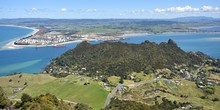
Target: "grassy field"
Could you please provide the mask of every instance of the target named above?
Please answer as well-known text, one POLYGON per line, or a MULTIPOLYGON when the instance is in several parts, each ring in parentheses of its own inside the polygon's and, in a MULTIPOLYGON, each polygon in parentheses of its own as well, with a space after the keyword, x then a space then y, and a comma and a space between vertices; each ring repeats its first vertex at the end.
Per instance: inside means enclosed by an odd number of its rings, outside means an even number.
MULTIPOLYGON (((194 82, 189 81, 185 80, 179 80, 179 83, 177 84, 172 80, 170 80, 158 79, 158 82, 156 88, 162 89, 166 91, 166 92, 159 91, 155 94, 160 96, 160 98, 158 98, 158 101, 161 102, 162 97, 166 97, 170 100, 175 100, 178 102, 191 102, 196 105, 205 107, 204 108, 204 110, 209 110, 210 108, 213 110, 218 110, 220 107, 219 101, 215 102, 212 101, 213 98, 217 98, 220 99, 220 86, 215 86, 215 93, 211 95, 206 95, 209 97, 206 99, 201 99, 200 97, 205 95, 202 89, 197 88, 194 82), (183 97, 180 95, 187 96, 187 98, 183 97)), ((136 87, 130 90, 126 93, 124 93, 122 99, 134 100, 144 102, 150 104, 154 104, 153 99, 154 94, 155 95, 154 91, 153 91, 155 86, 154 82, 149 82, 151 83, 146 83, 136 87)))
POLYGON ((108 80, 111 85, 116 86, 117 86, 118 82, 119 84, 120 77, 116 76, 112 76, 108 77, 108 80))
POLYGON ((8 96, 12 96, 13 94, 12 93, 13 87, 24 87, 24 83, 27 82, 28 86, 23 90, 22 90, 16 94, 16 98, 20 98, 23 93, 27 93, 31 95, 32 96, 37 96, 41 94, 50 93, 56 95, 58 98, 75 102, 78 102, 87 104, 96 110, 100 110, 103 106, 105 102, 105 100, 108 94, 108 92, 101 87, 97 81, 94 81, 90 78, 85 76, 71 75, 68 76, 64 78, 55 78, 46 74, 28 75, 30 74, 22 74, 22 78, 19 78, 19 75, 0 77, 0 82, 1 80, 0 86, 2 86, 8 94, 8 96), (13 82, 8 82, 11 78, 13 82), (91 83, 87 85, 83 84, 86 83, 91 83), (15 82, 20 81, 19 84, 15 82))
POLYGON ((211 99, 216 98, 220 99, 220 88, 219 86, 215 86, 215 94, 211 95, 208 95, 208 99, 201 99, 200 97, 205 95, 203 91, 202 90, 197 88, 194 82, 186 81, 187 80, 183 80, 181 81, 183 85, 179 86, 178 89, 179 89, 178 92, 182 94, 189 96, 187 97, 189 98, 185 99, 186 101, 193 102, 199 105, 204 106, 204 109, 208 110, 208 109, 212 108, 214 110, 218 110, 220 107, 219 101, 215 102, 211 101, 211 99))
MULTIPOLYGON (((103 106, 106 98, 109 92, 107 92, 104 88, 100 86, 100 81, 95 81, 89 77, 77 75, 70 75, 64 78, 55 78, 47 74, 18 74, 16 75, 0 77, 0 84, 6 92, 10 99, 13 95, 16 98, 20 98, 23 93, 27 93, 34 97, 41 94, 50 93, 56 95, 58 98, 75 102, 79 102, 87 104, 96 110, 100 110, 103 106), (17 87, 22 88, 18 93, 14 94, 13 89, 17 87), (86 83, 91 83, 87 85, 83 85, 86 83)), ((160 91, 155 94, 161 96, 157 101, 161 102, 162 97, 166 97, 171 100, 175 100, 179 102, 191 102, 197 105, 204 106, 204 110, 211 108, 214 110, 217 110, 220 106, 219 101, 215 102, 212 101, 213 98, 217 98, 220 99, 220 87, 215 85, 215 94, 208 95, 208 99, 201 99, 200 96, 205 96, 204 92, 200 89, 196 87, 195 83, 190 81, 184 80, 179 80, 177 85, 174 80, 170 80, 158 79, 156 86, 152 76, 141 74, 133 73, 133 77, 134 76, 143 80, 143 81, 147 80, 148 82, 134 88, 125 93, 121 98, 132 100, 141 101, 150 104, 154 104, 153 100, 153 96, 155 95, 154 91, 154 87, 164 90, 168 92, 164 92, 160 91), (180 97, 181 95, 188 96, 187 98, 180 97), (172 95, 175 94, 176 96, 172 95)), ((114 85, 117 85, 120 78, 116 76, 112 76, 107 79, 114 85)), ((125 84, 133 83, 133 80, 124 80, 125 84)), ((215 75, 210 75, 211 78, 219 78, 215 75)))
POLYGON ((202 89, 197 88, 195 83, 190 81, 184 80, 179 80, 179 85, 177 85, 173 82, 165 83, 167 82, 161 81, 160 81, 166 89, 167 87, 168 89, 168 91, 177 95, 178 96, 174 96, 170 94, 162 93, 159 95, 165 96, 171 100, 175 100, 179 102, 191 102, 197 105, 202 106, 203 106, 205 110, 211 109, 216 110, 220 107, 219 102, 213 102, 212 100, 213 98, 217 98, 220 99, 220 88, 219 86, 215 86, 215 94, 210 95, 206 95, 208 96, 208 99, 202 99, 199 97, 204 96, 205 96, 204 91, 203 93, 202 89), (181 97, 180 97, 181 95, 188 96, 187 98, 181 97))
POLYGON ((10 96, 14 95, 13 93, 13 89, 16 88, 23 88, 27 85, 25 85, 26 82, 28 86, 37 85, 39 85, 47 83, 56 79, 56 78, 53 77, 47 74, 18 74, 16 75, 0 77, 0 86, 2 86, 6 92, 8 96, 10 96))
MULTIPOLYGON (((124 78, 124 83, 122 83, 126 85, 129 84, 134 83, 134 79, 140 79, 140 81, 144 81, 147 80, 155 78, 154 77, 154 76, 150 74, 148 75, 147 75, 143 73, 140 73, 134 72, 130 74, 135 78, 132 80, 125 80, 124 78)), ((111 85, 116 86, 117 86, 118 82, 119 84, 120 77, 116 76, 110 76, 109 78, 108 76, 108 81, 109 81, 111 85)))
POLYGON ((93 28, 95 29, 90 29, 84 30, 86 29, 82 30, 81 29, 81 33, 85 34, 90 33, 110 33, 114 34, 118 32, 118 30, 114 29, 105 29, 97 28, 93 28))
POLYGON ((142 73, 133 72, 134 73, 130 74, 136 78, 142 79, 141 80, 141 81, 145 80, 154 79, 155 78, 153 74, 148 74, 146 75, 145 73, 141 72, 142 73))
POLYGON ((220 74, 210 74, 210 76, 208 76, 208 78, 216 80, 220 80, 220 74))

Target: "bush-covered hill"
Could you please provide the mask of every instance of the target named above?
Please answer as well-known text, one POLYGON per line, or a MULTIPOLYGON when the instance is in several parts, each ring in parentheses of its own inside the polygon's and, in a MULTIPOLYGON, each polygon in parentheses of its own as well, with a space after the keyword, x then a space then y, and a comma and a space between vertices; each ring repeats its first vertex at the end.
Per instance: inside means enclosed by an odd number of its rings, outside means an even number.
POLYGON ((5 93, 0 85, 0 109, 2 109, 9 108, 11 103, 10 102, 6 95, 5 94, 5 93))
POLYGON ((23 94, 21 98, 21 102, 18 101, 14 106, 16 106, 14 107, 18 109, 31 110, 71 110, 74 108, 71 105, 66 103, 62 100, 61 101, 57 99, 57 97, 48 93, 48 94, 38 96, 33 98, 27 94, 23 94))
POLYGON ((127 74, 129 72, 133 71, 137 72, 144 71, 145 69, 150 67, 155 69, 160 68, 172 68, 176 64, 198 64, 202 62, 201 58, 190 53, 187 53, 180 49, 174 41, 170 39, 167 43, 163 42, 159 44, 152 42, 146 41, 140 44, 131 44, 119 42, 106 42, 99 44, 92 45, 87 42, 80 43, 77 47, 73 49, 68 51, 56 59, 52 60, 51 64, 44 70, 49 73, 58 73, 62 69, 71 71, 75 69, 76 70, 82 68, 86 68, 87 73, 92 74, 104 74, 109 76, 114 75, 119 76, 127 74))

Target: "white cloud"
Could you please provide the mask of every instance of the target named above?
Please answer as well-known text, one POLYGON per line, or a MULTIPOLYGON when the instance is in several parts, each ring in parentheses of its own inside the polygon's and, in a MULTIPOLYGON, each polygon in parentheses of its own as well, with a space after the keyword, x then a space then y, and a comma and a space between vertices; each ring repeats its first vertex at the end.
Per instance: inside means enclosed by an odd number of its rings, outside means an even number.
POLYGON ((87 9, 86 12, 97 12, 97 9, 87 9))
POLYGON ((194 12, 220 12, 219 8, 217 7, 207 6, 203 6, 199 8, 195 8, 188 5, 186 6, 181 7, 177 7, 163 8, 158 8, 154 9, 154 12, 159 13, 164 13, 169 12, 174 13, 172 12, 177 13, 194 12))
POLYGON ((207 6, 203 6, 202 8, 201 6, 201 10, 205 12, 219 12, 220 10, 218 7, 207 6))
POLYGON ((139 9, 141 10, 133 10, 132 13, 135 14, 140 14, 145 13, 145 10, 143 9, 139 9))
POLYGON ((146 13, 146 10, 144 9, 138 9, 136 10, 131 10, 125 11, 121 13, 119 13, 120 16, 125 15, 140 15, 146 13))
POLYGON ((34 11, 38 11, 38 9, 37 8, 33 8, 30 10, 34 11))
POLYGON ((73 10, 73 9, 62 8, 58 10, 60 11, 58 12, 67 12, 71 14, 72 13, 73 14, 77 14, 75 13, 79 14, 92 13, 103 12, 95 8, 81 9, 77 9, 73 10))
POLYGON ((155 11, 154 12, 160 13, 165 12, 167 11, 164 9, 157 8, 153 10, 155 11))
POLYGON ((66 8, 61 8, 60 10, 61 12, 65 12, 69 10, 66 8))
POLYGON ((47 10, 45 9, 40 9, 36 8, 33 8, 29 9, 25 9, 26 12, 30 14, 34 13, 45 12, 47 10))

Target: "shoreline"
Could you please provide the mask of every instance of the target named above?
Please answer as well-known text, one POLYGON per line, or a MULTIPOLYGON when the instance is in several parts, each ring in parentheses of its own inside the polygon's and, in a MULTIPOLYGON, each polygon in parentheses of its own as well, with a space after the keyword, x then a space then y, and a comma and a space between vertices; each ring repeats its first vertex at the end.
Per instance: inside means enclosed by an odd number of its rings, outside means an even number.
MULTIPOLYGON (((15 45, 14 42, 18 40, 29 36, 34 35, 40 30, 33 27, 18 26, 16 25, 0 25, 1 26, 9 26, 13 27, 24 28, 33 30, 32 32, 19 38, 12 39, 12 40, 0 48, 0 50, 4 50, 19 49, 29 47, 44 47, 51 46, 62 45, 72 43, 82 42, 83 40, 81 39, 73 41, 69 41, 60 43, 45 45, 15 45)), ((148 32, 143 33, 139 32, 140 33, 129 33, 117 36, 114 37, 126 38, 124 39, 131 37, 135 37, 146 36, 150 35, 163 34, 188 34, 186 33, 191 34, 189 33, 193 34, 195 33, 196 34, 201 33, 205 34, 203 33, 212 34, 220 34, 220 32, 171 32, 155 33, 146 33, 148 32)), ((97 41, 94 39, 88 39, 88 41, 97 41)))
POLYGON ((44 47, 51 46, 62 45, 72 43, 82 42, 84 40, 79 40, 64 42, 56 44, 46 45, 16 45, 13 43, 17 40, 14 40, 10 42, 1 48, 3 49, 1 50, 8 50, 15 49, 19 49, 29 47, 44 47))
POLYGON ((13 25, 0 25, 1 26, 16 27, 19 28, 31 29, 32 30, 37 29, 35 28, 23 26, 13 25))
POLYGON ((156 33, 140 33, 126 34, 120 36, 116 36, 119 37, 126 38, 133 37, 137 37, 144 36, 153 35, 168 34, 220 34, 220 31, 214 32, 202 32, 198 31, 200 32, 170 32, 156 33))
POLYGON ((130 37, 141 36, 152 35, 154 33, 150 34, 152 33, 128 33, 130 34, 126 34, 118 36, 116 37, 126 38, 130 37))
POLYGON ((213 28, 220 27, 220 26, 216 25, 217 26, 205 26, 193 27, 190 28, 194 29, 204 29, 213 28))
MULTIPOLYGON (((39 30, 39 29, 22 26, 10 25, 0 25, 1 26, 6 26, 17 27, 22 28, 31 29, 34 31, 26 35, 19 38, 14 38, 16 39, 12 40, 8 43, 2 47, 1 46, 0 50, 6 50, 19 49, 29 47, 44 47, 51 46, 62 45, 72 43, 82 42, 83 40, 81 39, 73 41, 70 41, 59 43, 47 45, 18 45, 14 44, 14 42, 20 39, 36 34, 39 30)), ((146 33, 132 33, 130 34, 131 33, 117 36, 116 37, 124 38, 129 37, 139 36, 150 35, 152 34, 146 33)), ((95 39, 88 39, 88 41, 98 41, 95 39)))
POLYGON ((5 50, 16 49, 20 49, 28 46, 26 45, 15 45, 14 42, 18 40, 35 34, 39 31, 39 29, 32 27, 19 26, 13 25, 0 25, 1 26, 7 26, 21 28, 29 29, 33 30, 33 31, 26 35, 22 36, 18 38, 13 39, 9 42, 0 48, 0 50, 5 50))

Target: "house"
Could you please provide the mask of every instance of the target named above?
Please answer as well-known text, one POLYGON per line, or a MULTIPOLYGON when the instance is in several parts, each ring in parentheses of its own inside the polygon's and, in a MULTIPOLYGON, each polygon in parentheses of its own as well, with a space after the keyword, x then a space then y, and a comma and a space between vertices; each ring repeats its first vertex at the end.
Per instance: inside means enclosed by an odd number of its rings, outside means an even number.
POLYGON ((220 68, 217 68, 216 71, 218 73, 220 73, 220 68))
POLYGON ((128 75, 129 79, 133 80, 134 78, 134 76, 132 75, 128 75))
POLYGON ((86 68, 85 67, 80 69, 83 71, 86 71, 86 68))
POLYGON ((13 89, 13 93, 15 93, 19 92, 22 88, 18 87, 16 87, 13 89))

